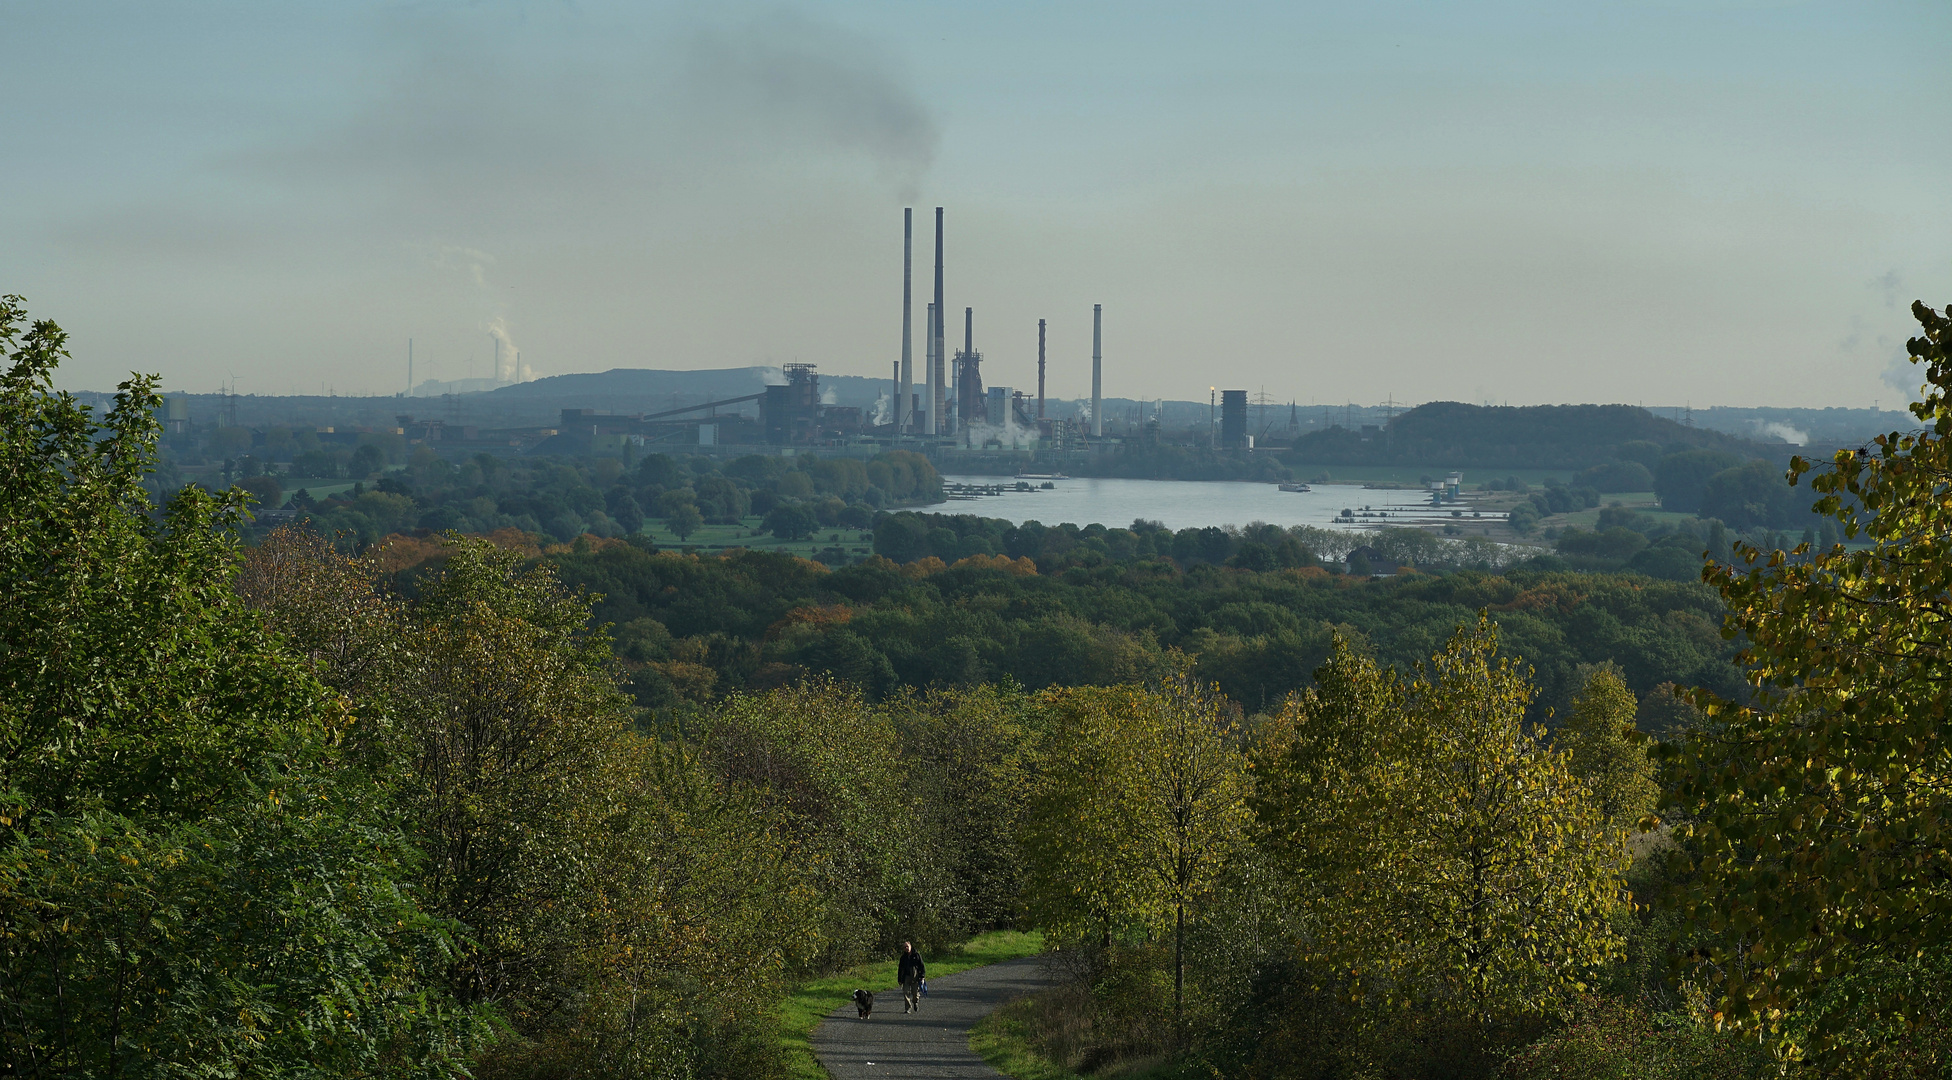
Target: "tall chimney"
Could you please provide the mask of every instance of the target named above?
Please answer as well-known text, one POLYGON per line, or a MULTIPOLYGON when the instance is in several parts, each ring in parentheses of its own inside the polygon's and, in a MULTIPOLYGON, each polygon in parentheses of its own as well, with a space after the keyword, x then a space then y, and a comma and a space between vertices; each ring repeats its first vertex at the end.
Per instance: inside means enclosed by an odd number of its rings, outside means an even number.
POLYGON ((1037 417, 1040 421, 1045 418, 1045 372, 1046 358, 1045 354, 1046 334, 1046 320, 1039 319, 1037 406, 1037 417))
POLYGON ((890 435, 898 435, 900 430, 898 419, 900 410, 901 384, 901 366, 899 361, 894 361, 892 365, 892 383, 891 392, 894 398, 891 402, 890 425, 890 435))
POLYGON ((1092 373, 1092 408, 1091 435, 1095 438, 1103 438, 1102 399, 1102 305, 1094 303, 1094 323, 1092 373))
POLYGON ((931 407, 933 417, 929 433, 946 433, 945 392, 946 387, 943 325, 946 311, 943 295, 943 207, 936 207, 935 214, 934 314, 931 330, 931 339, 934 351, 933 359, 934 377, 931 407))
POLYGON ((925 336, 925 377, 923 411, 923 434, 934 435, 938 433, 937 422, 939 404, 941 368, 937 362, 936 305, 932 302, 926 305, 925 336))
POLYGON ((894 420, 896 435, 910 428, 913 419, 910 413, 913 382, 912 359, 912 208, 904 208, 904 265, 901 354, 897 378, 894 420))

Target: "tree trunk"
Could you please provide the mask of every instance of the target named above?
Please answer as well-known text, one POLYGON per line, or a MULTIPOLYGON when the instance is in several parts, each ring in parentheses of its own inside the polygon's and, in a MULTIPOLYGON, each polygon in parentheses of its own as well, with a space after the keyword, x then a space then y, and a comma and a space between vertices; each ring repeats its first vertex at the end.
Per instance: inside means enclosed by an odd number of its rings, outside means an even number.
POLYGON ((1184 906, 1183 901, 1176 905, 1176 924, 1174 958, 1174 1040, 1176 1049, 1183 1049, 1183 959, 1185 920, 1184 906))

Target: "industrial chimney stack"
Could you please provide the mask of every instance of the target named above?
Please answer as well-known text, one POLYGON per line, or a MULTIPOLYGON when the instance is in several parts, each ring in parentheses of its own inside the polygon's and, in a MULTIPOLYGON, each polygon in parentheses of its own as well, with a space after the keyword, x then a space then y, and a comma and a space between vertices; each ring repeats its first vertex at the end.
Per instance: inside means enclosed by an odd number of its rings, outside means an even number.
POLYGON ((1103 438, 1102 397, 1102 305, 1094 304, 1093 356, 1092 361, 1092 404, 1091 435, 1095 438, 1103 438))
POLYGON ((936 362, 936 305, 932 302, 926 305, 925 346, 925 380, 923 410, 923 433, 929 435, 937 434, 937 405, 940 374, 939 366, 936 362))
POLYGON ((906 433, 912 424, 912 408, 913 382, 912 357, 912 208, 904 208, 904 257, 901 352, 895 390, 894 433, 906 433))
POLYGON ((945 364, 944 333, 945 311, 943 293, 943 207, 937 207, 935 214, 934 312, 931 329, 933 380, 929 434, 945 433, 945 364))
POLYGON ((1046 319, 1039 319, 1038 365, 1037 402, 1037 419, 1041 420, 1045 418, 1046 319))

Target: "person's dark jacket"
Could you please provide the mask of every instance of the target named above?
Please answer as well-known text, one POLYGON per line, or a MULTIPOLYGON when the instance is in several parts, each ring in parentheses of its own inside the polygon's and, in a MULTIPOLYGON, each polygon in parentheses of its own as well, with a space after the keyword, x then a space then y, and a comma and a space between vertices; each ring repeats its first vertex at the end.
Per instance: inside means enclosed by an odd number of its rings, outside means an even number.
POLYGON ((914 951, 903 954, 900 959, 898 967, 898 982, 904 984, 923 979, 926 974, 924 961, 918 951, 914 951))

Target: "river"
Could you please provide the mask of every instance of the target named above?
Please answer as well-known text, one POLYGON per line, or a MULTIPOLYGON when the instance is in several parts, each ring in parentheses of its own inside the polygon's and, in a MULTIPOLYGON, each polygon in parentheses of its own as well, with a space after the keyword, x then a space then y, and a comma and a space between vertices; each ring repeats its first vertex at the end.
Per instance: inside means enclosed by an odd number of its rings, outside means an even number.
MULTIPOLYGON (((926 508, 931 512, 972 514, 1020 523, 1033 519, 1047 525, 1068 523, 1127 527, 1138 517, 1158 521, 1171 529, 1264 522, 1277 525, 1356 529, 1431 520, 1428 502, 1415 490, 1366 489, 1358 485, 1318 484, 1309 492, 1282 492, 1272 483, 1075 478, 1054 481, 1054 490, 1008 491, 1000 495, 955 500, 926 508), (1355 521, 1337 520, 1345 507, 1359 514, 1355 521), (1360 517, 1365 508, 1371 508, 1372 517, 1360 517)), ((950 475, 943 478, 947 484, 1013 484, 1011 477, 950 475)))

